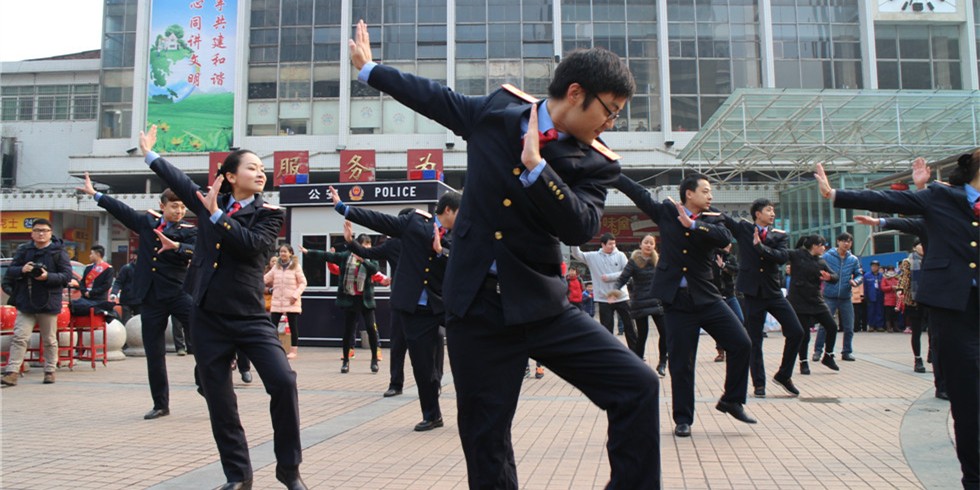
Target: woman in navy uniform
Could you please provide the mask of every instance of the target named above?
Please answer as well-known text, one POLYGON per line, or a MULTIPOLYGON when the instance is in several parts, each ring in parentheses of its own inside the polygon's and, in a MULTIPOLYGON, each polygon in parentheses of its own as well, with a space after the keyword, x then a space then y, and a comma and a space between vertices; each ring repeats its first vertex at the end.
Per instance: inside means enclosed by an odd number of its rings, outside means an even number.
MULTIPOLYGON (((453 246, 445 279, 447 340, 457 397, 459 431, 466 460, 469 484, 473 488, 518 488, 518 480, 510 430, 529 356, 578 388, 609 415, 608 449, 611 469, 609 488, 659 489, 660 473, 657 375, 604 328, 568 302, 561 267, 561 242, 574 245, 584 244, 597 234, 607 189, 620 173, 617 156, 598 141, 598 134, 610 128, 636 87, 623 60, 600 48, 571 53, 557 66, 547 101, 541 102, 511 86, 482 97, 463 96, 435 82, 371 62, 371 48, 365 23, 357 26, 356 40, 350 40, 351 58, 359 79, 448 128, 467 140, 467 185, 453 235, 453 246), (540 141, 558 137, 543 147, 540 141)), ((398 269, 405 268, 406 252, 398 269)))
POLYGON ((167 183, 198 217, 198 241, 185 286, 192 296, 193 304, 190 320, 195 356, 210 414, 213 435, 217 443, 223 469, 228 481, 221 489, 251 489, 253 475, 244 430, 240 421, 229 366, 237 348, 243 350, 255 366, 271 399, 270 409, 274 431, 274 448, 277 460, 276 477, 289 489, 305 489, 299 470, 301 451, 296 374, 291 369, 276 330, 265 309, 263 272, 284 220, 284 212, 277 207, 264 203, 261 194, 267 179, 259 156, 245 149, 232 152, 221 165, 212 189, 206 197, 188 176, 152 151, 157 131, 155 124, 147 133, 140 133, 140 146, 151 169, 167 183))
POLYGON ((858 191, 834 190, 830 185, 822 165, 817 165, 816 176, 822 196, 833 201, 835 207, 922 216, 925 222, 929 245, 928 255, 922 267, 918 302, 930 307, 930 327, 938 330, 937 353, 942 362, 953 419, 957 454, 963 474, 962 481, 964 488, 980 488, 980 423, 980 304, 980 251, 980 148, 973 153, 961 156, 947 183, 933 182, 925 189, 914 192, 902 191, 858 191))

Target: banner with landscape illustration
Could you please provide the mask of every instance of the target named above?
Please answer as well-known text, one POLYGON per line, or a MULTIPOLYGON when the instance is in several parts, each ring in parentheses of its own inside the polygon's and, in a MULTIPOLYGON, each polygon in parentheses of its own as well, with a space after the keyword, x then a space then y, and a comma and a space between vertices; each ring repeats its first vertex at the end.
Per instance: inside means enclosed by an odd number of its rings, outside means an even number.
POLYGON ((232 146, 234 113, 235 61, 238 0, 152 0, 148 62, 147 126, 158 125, 158 142, 155 150, 162 152, 190 152, 223 151, 232 146))

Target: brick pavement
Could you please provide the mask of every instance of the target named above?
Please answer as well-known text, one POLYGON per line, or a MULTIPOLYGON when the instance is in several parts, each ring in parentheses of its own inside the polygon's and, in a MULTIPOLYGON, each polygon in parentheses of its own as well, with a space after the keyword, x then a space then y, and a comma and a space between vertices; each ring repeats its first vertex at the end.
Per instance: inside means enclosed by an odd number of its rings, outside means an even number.
MULTIPOLYGON (((957 488, 959 471, 953 451, 947 403, 934 399, 931 374, 914 374, 907 334, 859 333, 855 339, 857 362, 842 362, 839 374, 811 362, 812 376, 793 376, 803 395, 799 400, 787 398, 770 382, 766 399, 749 398, 748 411, 760 420, 757 426, 744 425, 712 409, 722 387, 723 365, 712 362, 714 342, 702 335, 698 361, 696 418, 691 439, 674 439, 670 417, 669 376, 660 384, 663 488, 957 488)), ((172 416, 145 422, 141 415, 152 407, 142 357, 111 363, 108 368, 60 370, 56 385, 41 385, 41 370, 35 367, 17 387, 0 390, 2 407, 0 487, 7 489, 50 488, 80 489, 151 488, 171 489, 212 488, 223 482, 204 402, 195 392, 190 374, 192 357, 169 356, 172 416)), ((302 474, 311 488, 381 489, 466 488, 465 464, 456 431, 453 387, 448 373, 441 401, 447 427, 422 434, 411 431, 421 417, 409 368, 405 395, 384 400, 380 395, 388 384, 386 362, 377 376, 370 373, 368 351, 359 349, 349 374, 341 376, 338 348, 302 348, 294 366, 298 373, 305 453, 302 474)), ((514 424, 513 439, 522 489, 602 488, 609 476, 605 450, 606 417, 579 392, 548 371, 543 380, 526 379, 514 424)), ((240 409, 252 452, 256 488, 276 488, 267 396, 257 376, 252 386, 236 383, 240 409)), ((765 345, 767 369, 771 376, 778 362, 781 336, 771 334, 765 345)))

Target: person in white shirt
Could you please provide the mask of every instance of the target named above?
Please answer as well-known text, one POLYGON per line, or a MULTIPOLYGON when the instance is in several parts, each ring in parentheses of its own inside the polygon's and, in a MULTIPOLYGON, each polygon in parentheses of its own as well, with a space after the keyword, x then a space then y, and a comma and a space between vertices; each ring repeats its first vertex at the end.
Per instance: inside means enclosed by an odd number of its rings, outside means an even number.
POLYGON ((594 300, 598 305, 600 322, 610 333, 614 333, 614 313, 618 313, 625 327, 625 333, 628 347, 635 352, 636 345, 638 341, 636 331, 631 319, 629 308, 629 294, 625 286, 617 289, 616 283, 627 263, 627 256, 616 248, 616 240, 613 234, 605 233, 600 237, 601 249, 596 251, 584 252, 577 246, 571 248, 571 256, 584 263, 588 266, 592 277, 594 288, 594 300), (611 291, 620 291, 614 297, 610 297, 611 291))

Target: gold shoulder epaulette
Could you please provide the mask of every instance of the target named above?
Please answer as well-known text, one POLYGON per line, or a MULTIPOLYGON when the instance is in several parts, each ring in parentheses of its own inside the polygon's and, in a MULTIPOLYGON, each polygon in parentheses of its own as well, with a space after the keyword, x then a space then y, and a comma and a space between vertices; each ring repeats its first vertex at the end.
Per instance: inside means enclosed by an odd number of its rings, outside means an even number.
POLYGON ((280 207, 276 205, 270 204, 264 201, 262 207, 268 209, 276 210, 280 209, 280 207))
POLYGON ((536 103, 539 99, 536 98, 519 89, 511 84, 507 83, 502 85, 503 89, 509 92, 517 97, 530 103, 536 103))
POLYGON ((715 212, 708 211, 700 213, 700 216, 709 216, 714 217, 719 216, 722 214, 719 212, 715 212))
POLYGON ((948 183, 943 181, 937 180, 936 180, 932 182, 934 182, 943 185, 952 187, 950 186, 952 185, 948 183))
POLYGON ((611 161, 617 161, 622 158, 617 154, 611 150, 598 140, 593 140, 591 147, 598 152, 611 161))
POLYGON ((161 218, 162 216, 162 214, 157 210, 151 209, 147 209, 147 212, 153 216, 157 218, 161 218))
POLYGON ((415 209, 415 213, 420 215, 427 219, 431 219, 433 216, 429 213, 420 209, 415 209))
POLYGON ((774 228, 770 230, 773 232, 785 234, 787 233, 785 230, 777 229, 774 228))
POLYGON ((188 223, 184 223, 182 222, 178 224, 180 228, 195 228, 196 226, 192 224, 188 223))

